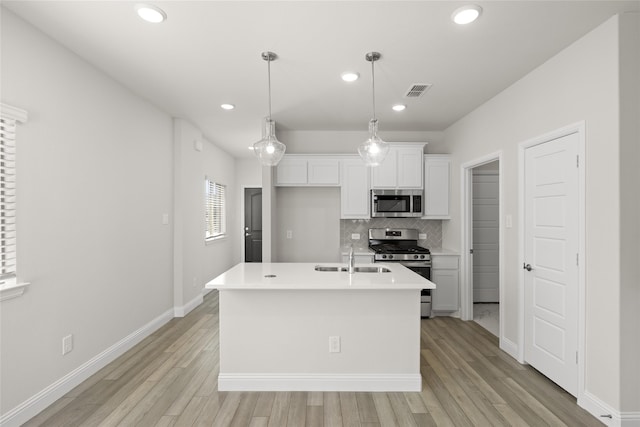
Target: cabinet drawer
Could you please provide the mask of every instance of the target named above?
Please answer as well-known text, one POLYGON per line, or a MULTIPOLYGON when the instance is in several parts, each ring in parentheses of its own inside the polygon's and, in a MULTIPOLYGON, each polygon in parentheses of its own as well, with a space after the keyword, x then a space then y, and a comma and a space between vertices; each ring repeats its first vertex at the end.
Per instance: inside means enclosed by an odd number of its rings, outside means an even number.
POLYGON ((437 256, 432 256, 432 269, 458 269, 458 255, 448 256, 443 256, 439 255, 437 256))

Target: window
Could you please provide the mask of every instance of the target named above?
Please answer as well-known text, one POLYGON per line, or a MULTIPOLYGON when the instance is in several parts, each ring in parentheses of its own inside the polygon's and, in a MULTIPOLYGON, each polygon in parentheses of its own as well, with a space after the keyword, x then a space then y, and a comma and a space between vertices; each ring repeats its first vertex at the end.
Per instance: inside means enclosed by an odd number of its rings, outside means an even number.
POLYGON ((226 233, 226 186, 213 182, 209 178, 205 178, 205 222, 206 226, 205 233, 205 238, 207 241, 219 238, 224 237, 226 233))
POLYGON ((14 291, 18 287, 24 286, 27 284, 16 284, 16 164, 16 127, 18 122, 26 122, 27 112, 1 103, 0 118, 0 290, 2 290, 1 300, 22 294, 22 290, 14 291), (12 296, 5 293, 10 288, 14 288, 12 296))

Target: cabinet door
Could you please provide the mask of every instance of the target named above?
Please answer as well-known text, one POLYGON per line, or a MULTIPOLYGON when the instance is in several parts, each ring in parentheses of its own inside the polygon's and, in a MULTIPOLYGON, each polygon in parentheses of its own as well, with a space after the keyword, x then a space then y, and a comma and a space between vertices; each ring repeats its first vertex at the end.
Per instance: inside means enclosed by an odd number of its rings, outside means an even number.
POLYGON ((452 270, 432 269, 431 274, 431 281, 436 284, 436 289, 432 291, 432 306, 433 310, 448 311, 457 311, 459 307, 458 298, 459 291, 458 278, 458 270, 452 270))
POLYGON ((433 157, 425 156, 425 165, 424 169, 425 181, 424 187, 425 193, 425 201, 424 214, 423 218, 438 219, 449 219, 449 202, 450 180, 450 159, 447 157, 433 157))
POLYGON ((397 187, 397 150, 393 147, 391 147, 388 154, 380 165, 372 168, 372 188, 393 189, 397 187))
POLYGON ((370 197, 369 188, 369 169, 360 158, 346 159, 341 161, 341 219, 367 219, 370 217, 369 212, 369 201, 370 197))
POLYGON ((298 158, 286 158, 286 157, 281 160, 277 166, 276 175, 276 185, 307 185, 307 160, 298 158))
POLYGON ((423 188, 423 149, 421 145, 420 147, 410 148, 397 148, 397 187, 401 189, 419 189, 423 188))
POLYGON ((340 184, 339 173, 339 161, 336 159, 309 159, 307 163, 307 184, 314 185, 337 186, 340 184))

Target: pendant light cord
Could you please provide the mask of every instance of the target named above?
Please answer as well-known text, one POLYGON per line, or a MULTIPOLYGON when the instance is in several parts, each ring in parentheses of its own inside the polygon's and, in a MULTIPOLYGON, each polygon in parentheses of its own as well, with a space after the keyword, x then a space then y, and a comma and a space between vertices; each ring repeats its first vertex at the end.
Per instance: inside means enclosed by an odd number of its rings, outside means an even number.
POLYGON ((271 119, 271 85, 270 68, 271 56, 269 55, 267 60, 268 66, 268 91, 269 109, 268 108, 269 115, 269 122, 271 119))
POLYGON ((375 98, 375 79, 374 64, 375 60, 371 59, 372 71, 372 90, 373 116, 373 120, 377 119, 376 118, 375 98))

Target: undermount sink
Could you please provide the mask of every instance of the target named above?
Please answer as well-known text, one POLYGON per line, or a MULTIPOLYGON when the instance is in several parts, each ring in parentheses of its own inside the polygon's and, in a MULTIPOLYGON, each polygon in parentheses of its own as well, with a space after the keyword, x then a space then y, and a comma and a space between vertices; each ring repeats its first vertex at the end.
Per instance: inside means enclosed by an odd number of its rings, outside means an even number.
POLYGON ((325 272, 330 272, 347 271, 347 267, 329 266, 322 266, 318 265, 314 267, 316 271, 325 272))
MULTIPOLYGON (((360 266, 360 267, 356 266, 353 271, 356 273, 388 273, 392 271, 386 267, 360 266)), ((314 270, 321 272, 347 272, 349 268, 338 266, 325 266, 317 265, 314 270)))
POLYGON ((368 266, 364 267, 355 267, 354 270, 355 272, 370 273, 387 273, 391 272, 391 270, 385 267, 375 267, 368 266))

